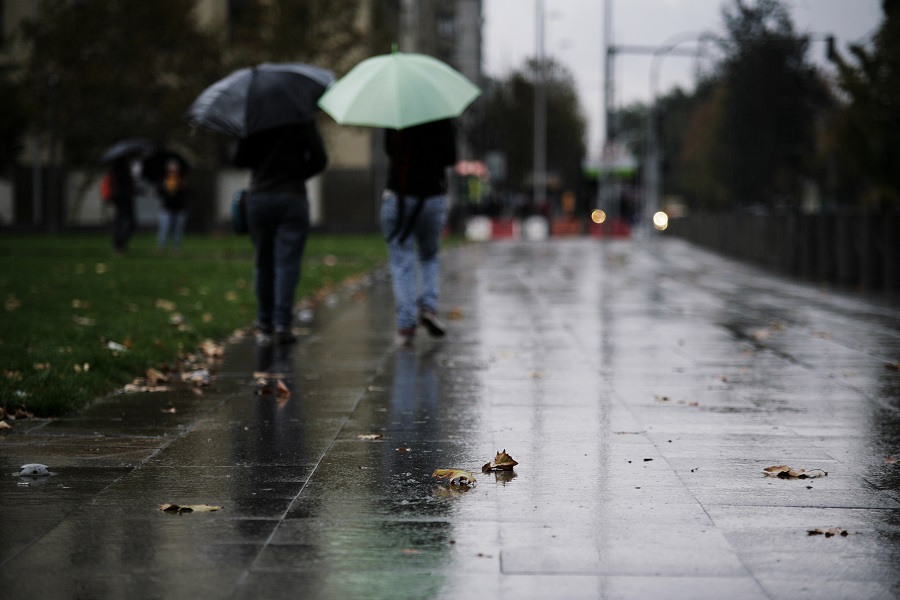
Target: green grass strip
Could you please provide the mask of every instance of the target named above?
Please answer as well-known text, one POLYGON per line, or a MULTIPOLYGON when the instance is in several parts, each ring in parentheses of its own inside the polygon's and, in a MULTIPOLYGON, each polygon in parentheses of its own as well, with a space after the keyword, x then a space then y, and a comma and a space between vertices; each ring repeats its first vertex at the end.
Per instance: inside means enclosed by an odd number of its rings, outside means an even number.
MULTIPOLYGON (((136 235, 126 256, 114 257, 108 235, 21 236, 4 234, 0 241, 0 405, 10 411, 21 407, 41 417, 65 415, 143 375, 147 368, 171 363, 184 353, 192 353, 204 339, 222 340, 236 330, 250 325, 255 315, 252 244, 247 236, 188 236, 179 254, 158 254, 151 233, 136 235), (127 351, 115 350, 117 344, 129 347, 127 351)), ((341 282, 351 276, 369 272, 386 261, 386 247, 380 235, 312 235, 308 241, 298 299, 341 282)))

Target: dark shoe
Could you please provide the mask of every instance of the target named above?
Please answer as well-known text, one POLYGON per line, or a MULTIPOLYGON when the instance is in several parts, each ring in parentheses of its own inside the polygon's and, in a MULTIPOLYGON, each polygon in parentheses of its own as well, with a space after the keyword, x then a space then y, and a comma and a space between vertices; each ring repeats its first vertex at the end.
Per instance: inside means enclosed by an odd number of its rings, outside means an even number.
POLYGON ((426 328, 429 334, 433 337, 443 337, 446 333, 446 326, 438 317, 435 311, 423 309, 420 313, 419 321, 426 328))
POLYGON ((414 345, 415 337, 415 328, 406 328, 398 330, 396 337, 396 342, 398 346, 403 347, 411 347, 414 345))
POLYGON ((280 344, 292 344, 296 342, 296 337, 289 328, 280 327, 275 330, 275 337, 276 341, 280 344))
POLYGON ((253 325, 254 330, 258 333, 263 334, 267 334, 271 335, 273 333, 274 329, 271 323, 257 320, 254 320, 253 325))

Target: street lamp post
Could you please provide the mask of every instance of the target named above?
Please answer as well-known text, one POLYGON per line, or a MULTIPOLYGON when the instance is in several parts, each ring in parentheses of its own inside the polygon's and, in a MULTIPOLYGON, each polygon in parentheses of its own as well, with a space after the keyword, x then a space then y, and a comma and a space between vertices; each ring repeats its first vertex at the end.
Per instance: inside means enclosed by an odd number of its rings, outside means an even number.
MULTIPOLYGON (((652 223, 653 216, 659 209, 659 204, 661 185, 660 165, 661 159, 661 152, 656 124, 657 102, 659 79, 662 61, 666 56, 676 51, 677 47, 681 44, 688 41, 702 41, 711 35, 705 32, 688 32, 678 34, 670 38, 662 45, 654 49, 650 69, 650 103, 646 123, 646 134, 647 138, 644 171, 644 216, 648 224, 652 223)), ((694 56, 700 52, 699 48, 691 51, 694 56)))

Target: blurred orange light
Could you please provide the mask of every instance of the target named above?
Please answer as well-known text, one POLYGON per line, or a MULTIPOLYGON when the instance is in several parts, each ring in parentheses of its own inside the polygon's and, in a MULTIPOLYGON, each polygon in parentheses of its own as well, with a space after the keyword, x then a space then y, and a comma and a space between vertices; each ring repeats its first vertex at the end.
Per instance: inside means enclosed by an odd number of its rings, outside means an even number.
POLYGON ((606 214, 603 210, 595 209, 591 214, 592 221, 598 224, 605 222, 606 218, 606 214))

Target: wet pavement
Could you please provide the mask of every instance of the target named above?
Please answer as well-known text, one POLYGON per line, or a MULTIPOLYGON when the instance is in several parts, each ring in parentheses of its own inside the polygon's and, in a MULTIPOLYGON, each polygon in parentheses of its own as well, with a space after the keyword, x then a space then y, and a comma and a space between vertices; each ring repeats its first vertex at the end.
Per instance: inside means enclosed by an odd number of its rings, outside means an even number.
POLYGON ((230 344, 209 389, 110 396, 73 418, 24 422, 0 437, 0 595, 4 598, 380 598, 827 599, 900 598, 900 462, 900 308, 793 283, 671 240, 598 242, 586 238, 544 242, 500 242, 459 247, 445 254, 442 308, 451 334, 438 342, 421 335, 414 349, 395 349, 388 282, 381 275, 321 312, 292 349, 266 345, 247 337, 230 344), (476 485, 455 487, 430 476, 437 467, 473 470, 476 485), (779 465, 828 472, 822 478, 788 479, 766 476, 764 468, 779 465), (512 472, 480 472, 504 448, 519 463, 512 472), (169 514, 158 509, 164 503, 217 505, 217 512, 169 514), (53 475, 26 482, 15 475, 23 463, 46 463, 53 475), (279 376, 291 397, 268 393, 279 376), (270 385, 260 387, 255 371, 268 372, 270 385), (833 528, 848 535, 810 535, 833 528))

